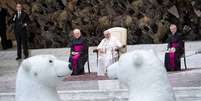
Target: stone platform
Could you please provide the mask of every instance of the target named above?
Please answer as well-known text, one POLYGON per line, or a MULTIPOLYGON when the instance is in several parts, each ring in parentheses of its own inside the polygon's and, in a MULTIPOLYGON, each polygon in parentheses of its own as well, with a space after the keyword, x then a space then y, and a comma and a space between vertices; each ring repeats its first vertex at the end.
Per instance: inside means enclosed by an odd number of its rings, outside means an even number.
MULTIPOLYGON (((81 76, 76 76, 65 79, 63 83, 59 84, 58 88, 58 92, 62 100, 63 101, 127 101, 128 94, 127 87, 116 80, 110 80, 106 77, 97 77, 95 71, 96 73, 96 55, 91 51, 95 48, 90 46, 89 53, 89 58, 90 68, 92 72, 91 75, 87 74, 87 65, 85 68, 86 74, 81 76)), ((201 42, 187 42, 186 45, 187 64, 188 70, 177 72, 172 72, 168 73, 168 76, 172 86, 173 86, 175 93, 176 93, 177 101, 201 101, 201 64, 200 60, 201 58, 201 54, 194 54, 201 49, 201 42)), ((6 51, 0 51, 0 101, 14 101, 15 91, 15 84, 16 74, 20 61, 15 61, 16 53, 15 49, 11 49, 6 51)), ((68 51, 69 53, 69 48, 60 48, 56 49, 44 49, 30 50, 32 56, 40 54, 52 54, 62 60, 67 61, 69 56, 68 51)), ((150 45, 140 45, 128 46, 128 51, 139 49, 154 49, 162 61, 164 61, 164 53, 166 48, 166 44, 159 44, 155 45, 149 44, 150 45)), ((182 68, 184 68, 183 62, 182 58, 182 68)))

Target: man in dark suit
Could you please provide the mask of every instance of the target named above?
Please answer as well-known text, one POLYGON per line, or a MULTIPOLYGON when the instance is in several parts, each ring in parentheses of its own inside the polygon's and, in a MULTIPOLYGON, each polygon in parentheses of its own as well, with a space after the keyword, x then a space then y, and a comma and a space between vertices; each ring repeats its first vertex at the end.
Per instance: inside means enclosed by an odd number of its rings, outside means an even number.
POLYGON ((22 11, 22 4, 18 3, 16 5, 16 9, 17 11, 13 18, 14 30, 17 43, 17 56, 16 60, 18 60, 22 58, 22 54, 21 50, 22 51, 21 47, 23 47, 23 52, 25 57, 23 58, 28 58, 29 53, 28 52, 28 47, 27 43, 28 44, 27 30, 26 26, 27 27, 29 21, 29 17, 26 13, 22 11))
POLYGON ((2 49, 7 49, 8 47, 7 46, 7 42, 6 29, 6 16, 8 16, 8 13, 6 9, 2 7, 1 6, 0 4, 0 35, 1 39, 2 49))

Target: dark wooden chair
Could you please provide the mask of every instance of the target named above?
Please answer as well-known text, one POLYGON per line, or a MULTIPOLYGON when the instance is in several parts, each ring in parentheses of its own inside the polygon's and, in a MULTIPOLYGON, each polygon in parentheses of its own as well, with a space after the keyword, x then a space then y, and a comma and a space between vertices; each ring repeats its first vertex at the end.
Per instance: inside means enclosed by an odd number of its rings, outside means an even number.
POLYGON ((185 70, 187 70, 186 58, 185 49, 185 41, 184 40, 182 41, 183 45, 183 53, 181 57, 182 58, 183 58, 185 70))

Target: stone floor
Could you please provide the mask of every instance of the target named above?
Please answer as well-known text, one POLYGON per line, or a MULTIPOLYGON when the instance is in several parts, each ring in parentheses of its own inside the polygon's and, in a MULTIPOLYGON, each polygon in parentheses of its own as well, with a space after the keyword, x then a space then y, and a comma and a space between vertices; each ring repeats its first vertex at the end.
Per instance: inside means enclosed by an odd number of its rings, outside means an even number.
MULTIPOLYGON (((188 96, 189 97, 183 98, 178 97, 179 101, 201 101, 201 62, 200 63, 201 58, 201 54, 194 54, 201 49, 201 42, 199 41, 197 42, 187 42, 186 44, 186 48, 187 64, 188 70, 186 70, 178 72, 172 72, 168 73, 169 81, 170 79, 171 84, 175 90, 177 96, 181 96, 179 94, 184 95, 187 94, 188 96), (189 93, 190 91, 186 93, 182 93, 177 89, 189 89, 193 89, 193 93, 189 93)), ((86 74, 81 76, 76 76, 68 78, 65 79, 63 83, 59 84, 58 89, 61 95, 65 93, 69 96, 69 94, 75 94, 72 92, 78 92, 81 94, 84 92, 90 95, 95 90, 97 94, 99 91, 103 90, 102 93, 105 90, 113 90, 117 89, 121 90, 121 94, 124 94, 124 90, 122 91, 121 89, 126 89, 128 88, 116 80, 110 80, 106 77, 97 77, 95 71, 96 73, 96 55, 91 51, 95 48, 94 47, 90 47, 89 52, 89 58, 90 68, 92 72, 91 74, 87 74, 88 70, 86 65, 85 68, 86 74)), ((10 95, 14 96, 15 88, 15 79, 17 70, 19 65, 21 61, 17 61, 15 60, 16 56, 16 49, 14 48, 4 51, 6 50, 0 50, 0 101, 15 101, 13 100, 2 100, 1 96, 5 97, 4 94, 7 96, 10 95)), ((40 54, 52 54, 62 60, 67 61, 69 56, 68 52, 70 52, 68 48, 56 48, 52 49, 31 49, 30 52, 32 56, 40 54)), ((158 55, 162 62, 163 61, 166 44, 158 44, 154 45, 150 44, 149 45, 145 44, 147 45, 142 45, 128 46, 128 51, 130 51, 138 49, 154 49, 158 55)), ((102 101, 119 101, 121 100, 115 99, 117 100, 111 100, 114 98, 107 97, 109 98, 106 97, 107 100, 99 100, 102 101)), ((128 99, 123 97, 122 96, 121 101, 126 101, 128 99)), ((182 61, 182 68, 184 68, 183 62, 183 58, 182 61)), ((96 99, 89 101, 100 101, 96 99)), ((63 96, 60 96, 64 99, 67 99, 63 96)), ((99 95, 99 96, 103 96, 104 95, 99 95)), ((67 100, 62 100, 65 101, 69 101, 67 100)), ((98 93, 97 96, 98 97, 98 93)))

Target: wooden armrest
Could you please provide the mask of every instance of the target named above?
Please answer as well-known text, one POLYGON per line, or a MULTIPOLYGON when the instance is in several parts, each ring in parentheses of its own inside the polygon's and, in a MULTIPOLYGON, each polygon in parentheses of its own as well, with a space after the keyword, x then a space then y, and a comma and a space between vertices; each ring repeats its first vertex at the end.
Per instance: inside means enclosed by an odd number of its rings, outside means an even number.
POLYGON ((120 48, 116 48, 118 49, 115 49, 115 51, 120 51, 120 48))
POLYGON ((98 53, 98 49, 94 49, 93 51, 94 53, 98 53))
POLYGON ((120 48, 125 48, 127 46, 125 45, 124 45, 120 48))
POLYGON ((119 50, 126 47, 126 45, 123 45, 123 46, 116 49, 114 50, 117 51, 121 51, 119 50))

